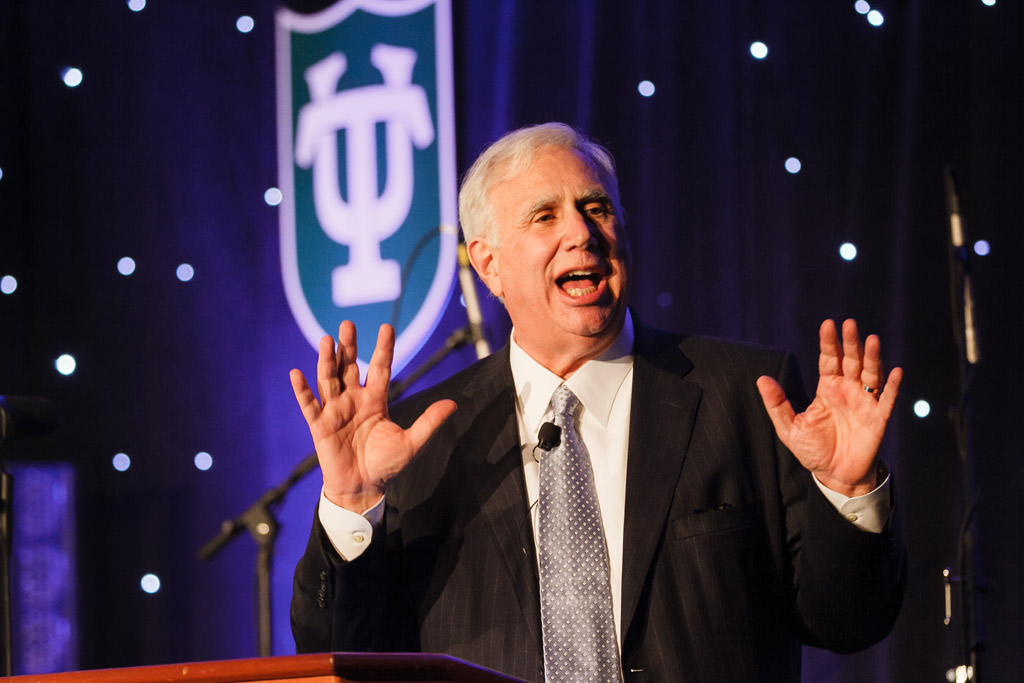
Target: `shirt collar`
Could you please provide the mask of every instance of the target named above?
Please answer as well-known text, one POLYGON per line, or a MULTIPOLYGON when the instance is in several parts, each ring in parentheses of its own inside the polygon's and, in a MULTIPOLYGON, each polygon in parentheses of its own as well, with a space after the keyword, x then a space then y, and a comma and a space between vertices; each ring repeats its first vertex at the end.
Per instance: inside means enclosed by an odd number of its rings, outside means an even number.
MULTIPOLYGON (((616 394, 633 367, 634 329, 630 311, 627 309, 622 329, 613 344, 598 357, 584 363, 565 383, 580 400, 586 411, 603 424, 607 424, 616 394)), ((541 365, 516 343, 512 334, 510 341, 510 363, 521 415, 528 434, 536 434, 549 407, 551 397, 556 388, 564 382, 561 378, 541 365)))

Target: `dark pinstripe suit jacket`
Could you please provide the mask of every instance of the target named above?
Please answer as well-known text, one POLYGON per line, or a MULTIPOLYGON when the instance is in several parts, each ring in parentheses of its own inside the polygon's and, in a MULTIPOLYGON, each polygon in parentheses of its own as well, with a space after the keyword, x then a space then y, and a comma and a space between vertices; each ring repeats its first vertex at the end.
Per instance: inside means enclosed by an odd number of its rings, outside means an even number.
MULTIPOLYGON (((778 377, 791 396, 803 396, 793 359, 776 352, 726 341, 666 334, 637 324, 627 478, 622 589, 622 658, 626 681, 799 681, 801 642, 841 651, 861 649, 884 637, 898 613, 904 578, 904 553, 892 522, 883 534, 868 534, 853 527, 830 506, 789 452, 778 443, 753 383, 761 373, 778 377)), ((296 569, 291 618, 298 650, 442 651, 527 680, 543 681, 537 569, 515 415, 513 386, 507 348, 394 409, 395 420, 407 423, 433 400, 450 396, 459 409, 389 489, 385 525, 362 558, 347 564, 339 560, 316 521, 306 553, 296 569)))

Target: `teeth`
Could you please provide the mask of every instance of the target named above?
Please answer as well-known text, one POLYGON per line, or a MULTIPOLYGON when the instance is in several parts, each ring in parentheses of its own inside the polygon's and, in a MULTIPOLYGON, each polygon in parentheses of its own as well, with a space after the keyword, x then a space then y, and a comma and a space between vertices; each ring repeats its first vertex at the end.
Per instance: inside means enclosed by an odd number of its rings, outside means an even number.
POLYGON ((567 272, 558 279, 564 281, 579 278, 583 278, 598 279, 600 276, 595 271, 585 270, 577 270, 575 271, 567 272))
POLYGON ((576 280, 588 280, 596 283, 601 279, 601 275, 592 270, 581 270, 569 271, 557 279, 564 292, 573 297, 581 297, 596 292, 598 288, 597 284, 588 284, 585 286, 574 286, 574 285, 583 283, 576 280))

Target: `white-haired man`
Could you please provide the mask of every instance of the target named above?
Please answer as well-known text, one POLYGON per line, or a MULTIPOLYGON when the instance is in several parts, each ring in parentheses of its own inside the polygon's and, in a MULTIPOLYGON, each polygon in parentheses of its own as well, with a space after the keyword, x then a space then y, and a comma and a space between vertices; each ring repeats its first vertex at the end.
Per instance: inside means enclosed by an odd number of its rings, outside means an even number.
POLYGON ((564 124, 546 124, 511 132, 486 150, 469 171, 460 190, 460 217, 473 266, 491 292, 503 300, 514 327, 506 348, 389 411, 386 399, 394 332, 382 325, 364 383, 360 382, 352 323, 341 323, 338 341, 322 339, 317 369, 318 400, 300 371, 292 370, 291 382, 319 455, 325 484, 307 551, 296 570, 291 620, 298 650, 442 651, 527 680, 799 681, 801 642, 846 652, 872 645, 890 630, 900 604, 906 562, 891 516, 890 484, 877 454, 902 373, 883 375, 878 337, 861 342, 855 322, 821 324, 817 395, 807 406, 792 357, 748 345, 656 331, 633 319, 627 306, 631 260, 613 161, 607 151, 564 124), (574 407, 561 437, 584 464, 571 475, 588 493, 553 493, 538 432, 569 395, 574 407), (558 554, 566 545, 582 557, 598 557, 597 581, 582 588, 554 588, 558 554), (543 520, 568 497, 586 499, 589 513, 569 512, 568 535, 543 520), (571 545, 586 516, 597 517, 599 551, 571 545))

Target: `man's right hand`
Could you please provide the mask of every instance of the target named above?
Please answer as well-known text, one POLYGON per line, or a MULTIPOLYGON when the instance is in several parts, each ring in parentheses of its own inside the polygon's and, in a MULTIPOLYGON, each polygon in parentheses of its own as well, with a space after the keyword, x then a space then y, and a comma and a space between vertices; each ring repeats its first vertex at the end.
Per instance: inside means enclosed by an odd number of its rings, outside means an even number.
POLYGON ((457 409, 452 400, 436 401, 406 430, 389 419, 387 401, 395 339, 393 327, 385 324, 379 328, 376 346, 368 367, 365 385, 361 384, 357 362, 356 330, 351 320, 340 323, 337 350, 332 337, 324 336, 320 341, 317 374, 318 401, 302 372, 296 369, 291 370, 290 378, 294 394, 311 433, 324 480, 324 492, 328 500, 351 511, 362 513, 378 502, 390 480, 408 464, 438 427, 457 409))

